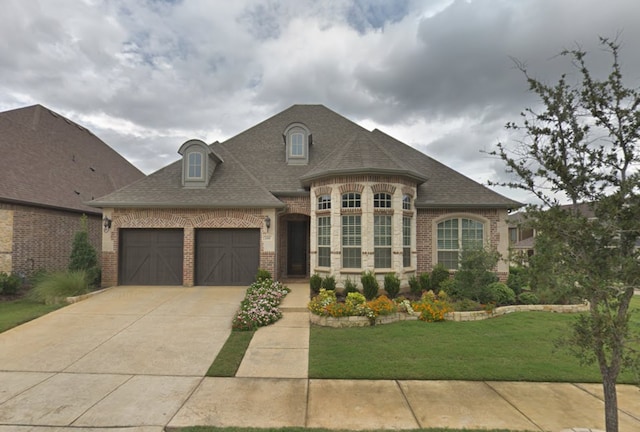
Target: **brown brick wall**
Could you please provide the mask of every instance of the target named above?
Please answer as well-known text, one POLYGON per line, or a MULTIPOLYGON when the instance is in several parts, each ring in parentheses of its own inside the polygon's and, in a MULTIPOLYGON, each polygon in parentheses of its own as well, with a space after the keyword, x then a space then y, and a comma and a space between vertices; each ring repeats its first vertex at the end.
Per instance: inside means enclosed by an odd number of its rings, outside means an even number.
MULTIPOLYGON (((118 284, 118 270, 117 253, 119 245, 119 228, 184 228, 183 286, 194 286, 195 228, 260 228, 263 238, 266 230, 264 225, 265 211, 261 209, 114 209, 111 214, 113 223, 112 228, 107 235, 112 248, 105 246, 102 256, 103 276, 102 283, 104 287, 118 284)), ((260 266, 275 275, 275 263, 273 251, 264 251, 264 242, 261 241, 260 266)))
MULTIPOLYGON (((37 270, 44 269, 49 271, 66 270, 68 266, 74 237, 80 228, 81 213, 67 212, 58 210, 10 204, 0 204, 0 209, 13 211, 13 231, 11 260, 13 273, 19 274, 29 277, 37 270)), ((100 215, 88 215, 88 222, 89 238, 100 259, 102 221, 100 215)))

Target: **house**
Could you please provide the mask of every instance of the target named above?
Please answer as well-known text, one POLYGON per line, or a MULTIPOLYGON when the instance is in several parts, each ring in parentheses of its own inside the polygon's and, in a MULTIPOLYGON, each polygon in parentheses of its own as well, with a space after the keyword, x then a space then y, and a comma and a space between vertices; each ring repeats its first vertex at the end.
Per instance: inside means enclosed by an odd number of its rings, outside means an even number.
MULTIPOLYGON (((411 275, 429 270, 439 262, 451 269, 457 268, 460 249, 464 246, 482 244, 496 248, 506 256, 508 250, 507 211, 521 205, 490 190, 379 130, 369 131, 322 105, 295 105, 221 143, 206 144, 198 140, 187 141, 177 150, 182 158, 135 183, 88 204, 100 208, 111 221, 111 229, 103 235, 103 284, 185 285, 243 285, 251 283, 258 268, 267 269, 278 279, 333 275, 340 285, 347 278, 358 281, 363 270, 372 270, 381 280, 386 273, 395 272, 405 284, 411 275)), ((509 268, 502 262, 497 271, 505 278, 509 268)))
POLYGON ((80 228, 80 218, 85 213, 88 218, 88 228, 90 239, 96 250, 100 251, 102 220, 101 210, 94 207, 86 206, 85 202, 112 192, 143 177, 141 172, 88 130, 64 117, 40 105, 0 112, 0 147, 2 154, 0 158, 0 271, 29 277, 36 270, 63 270, 67 268, 74 235, 80 228))

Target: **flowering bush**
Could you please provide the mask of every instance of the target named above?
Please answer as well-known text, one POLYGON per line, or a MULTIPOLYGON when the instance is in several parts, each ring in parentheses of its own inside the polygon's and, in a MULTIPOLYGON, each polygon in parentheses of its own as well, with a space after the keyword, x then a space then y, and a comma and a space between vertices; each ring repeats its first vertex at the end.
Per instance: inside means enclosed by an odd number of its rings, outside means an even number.
POLYGON ((397 310, 396 304, 386 296, 382 295, 373 300, 367 302, 367 306, 373 313, 373 318, 381 315, 389 315, 396 312, 397 310))
POLYGON ((317 315, 326 316, 330 316, 327 310, 327 306, 333 304, 337 303, 335 291, 329 290, 323 288, 319 290, 319 294, 311 299, 308 305, 308 309, 313 313, 317 315))
POLYGON ((423 321, 430 322, 443 321, 446 313, 453 311, 453 309, 448 301, 447 295, 442 290, 436 295, 431 291, 427 291, 422 296, 420 301, 411 303, 411 306, 414 311, 419 314, 419 319, 423 321))
POLYGON ((240 308, 236 314, 232 322, 232 328, 235 330, 254 330, 261 326, 265 326, 277 321, 282 317, 282 313, 278 308, 284 297, 290 292, 289 288, 276 281, 269 279, 263 279, 252 284, 247 290, 245 296, 240 305, 240 308))

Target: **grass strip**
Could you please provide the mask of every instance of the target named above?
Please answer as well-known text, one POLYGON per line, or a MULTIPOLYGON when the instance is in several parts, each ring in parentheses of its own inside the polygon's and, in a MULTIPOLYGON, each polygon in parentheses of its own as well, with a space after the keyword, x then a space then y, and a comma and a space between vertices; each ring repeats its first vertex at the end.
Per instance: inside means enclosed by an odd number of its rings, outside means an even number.
POLYGON ((210 377, 234 377, 239 367, 255 331, 232 331, 222 348, 210 367, 206 375, 210 377))
POLYGON ((5 302, 0 302, 0 333, 39 317, 59 308, 64 305, 47 305, 28 300, 22 299, 5 302))
MULTIPOLYGON (((257 428, 235 427, 223 427, 201 426, 194 427, 174 428, 166 428, 171 432, 352 432, 352 431, 317 428, 289 427, 277 428, 257 428)), ((421 429, 407 429, 402 432, 511 432, 507 429, 462 429, 440 428, 423 428, 421 429)), ((388 430, 364 430, 360 432, 388 432, 388 430)))
MULTIPOLYGON (((576 315, 545 312, 519 312, 482 321, 426 323, 414 321, 372 327, 339 329, 312 327, 310 333, 309 378, 342 379, 395 379, 497 381, 570 382, 602 382, 597 365, 581 366, 577 358, 564 349, 557 349, 553 344, 559 337, 568 335, 576 315)), ((636 384, 638 380, 630 371, 619 376, 619 383, 636 384)), ((640 316, 635 312, 631 318, 630 327, 640 328, 640 316)), ((640 299, 634 298, 632 308, 640 308, 640 299)))

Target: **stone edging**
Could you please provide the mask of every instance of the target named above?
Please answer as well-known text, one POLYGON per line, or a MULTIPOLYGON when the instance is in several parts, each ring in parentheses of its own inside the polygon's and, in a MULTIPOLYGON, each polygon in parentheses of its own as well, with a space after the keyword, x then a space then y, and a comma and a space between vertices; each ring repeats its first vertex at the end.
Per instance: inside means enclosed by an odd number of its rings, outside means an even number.
MULTIPOLYGON (((459 322, 483 320, 515 312, 530 311, 540 311, 560 313, 572 313, 585 312, 589 310, 589 304, 579 304, 575 305, 514 305, 499 307, 495 308, 492 312, 480 311, 456 312, 450 312, 445 315, 445 320, 459 322)), ((310 313, 310 323, 313 325, 336 328, 359 327, 366 327, 372 325, 369 318, 361 316, 333 317, 322 316, 310 313)), ((405 313, 397 313, 379 317, 375 321, 375 325, 385 324, 402 321, 418 320, 418 315, 409 315, 405 313)))
POLYGON ((66 302, 69 304, 73 304, 91 297, 95 295, 97 295, 110 289, 111 287, 107 288, 105 288, 100 290, 89 292, 89 293, 77 296, 69 297, 66 298, 66 302))

